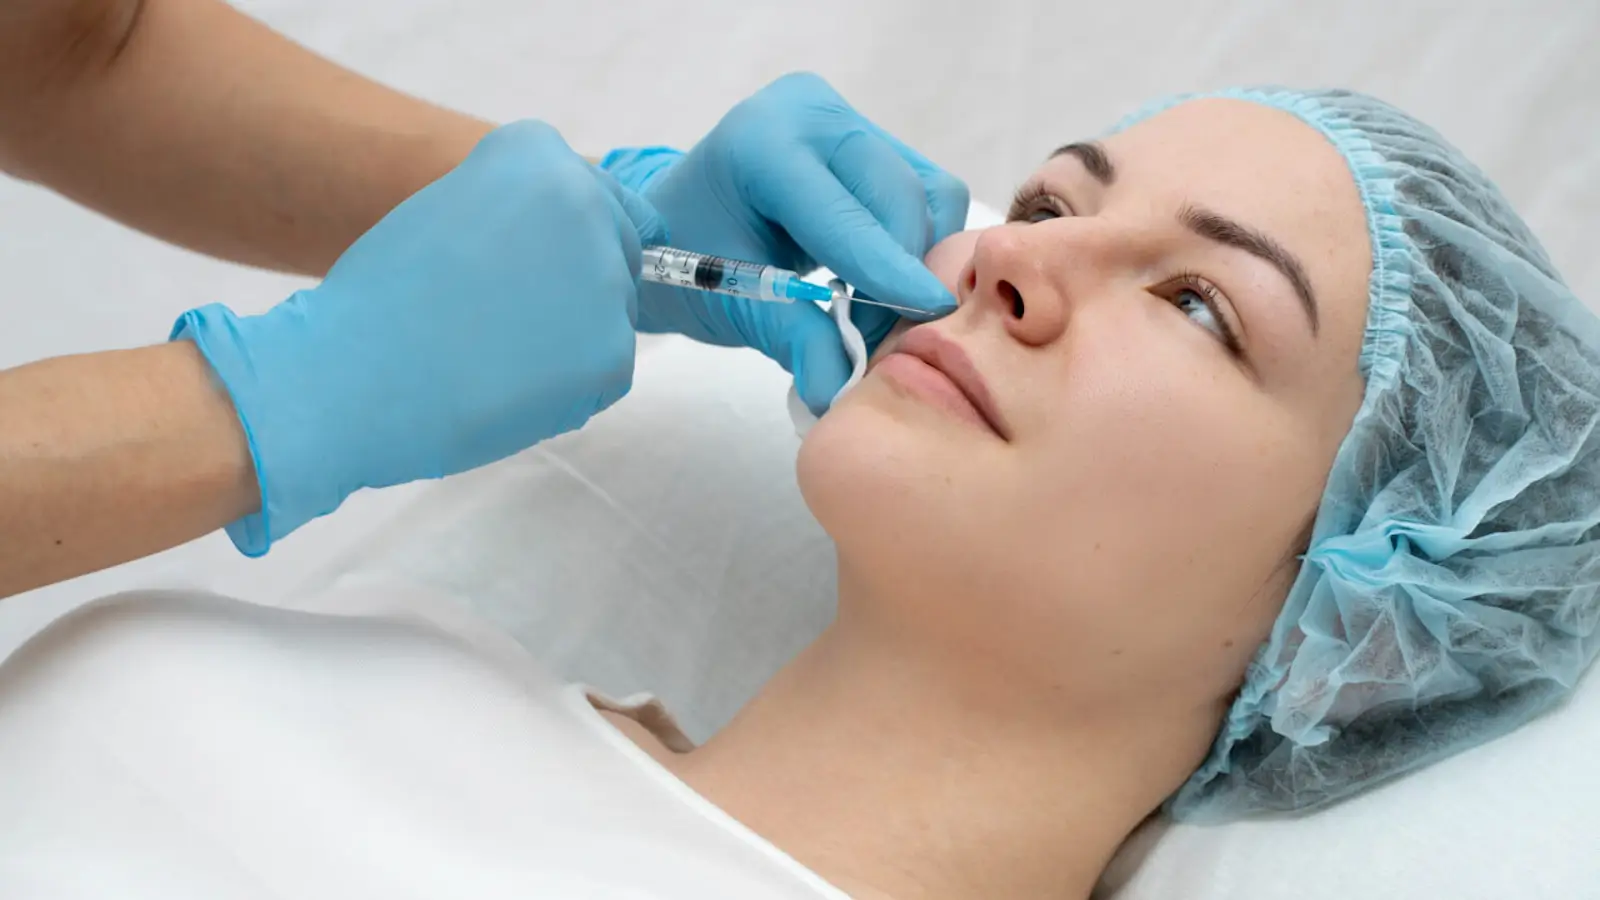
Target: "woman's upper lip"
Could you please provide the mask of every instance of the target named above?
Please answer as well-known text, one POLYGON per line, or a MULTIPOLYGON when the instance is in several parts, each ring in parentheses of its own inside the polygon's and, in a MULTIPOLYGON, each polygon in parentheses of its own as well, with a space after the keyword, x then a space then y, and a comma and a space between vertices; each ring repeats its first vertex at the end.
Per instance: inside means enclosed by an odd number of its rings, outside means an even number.
POLYGON ((980 413, 993 430, 1004 440, 1010 441, 1010 433, 994 402, 984 379, 963 348, 931 327, 921 326, 906 331, 892 350, 913 356, 937 369, 952 381, 980 413))

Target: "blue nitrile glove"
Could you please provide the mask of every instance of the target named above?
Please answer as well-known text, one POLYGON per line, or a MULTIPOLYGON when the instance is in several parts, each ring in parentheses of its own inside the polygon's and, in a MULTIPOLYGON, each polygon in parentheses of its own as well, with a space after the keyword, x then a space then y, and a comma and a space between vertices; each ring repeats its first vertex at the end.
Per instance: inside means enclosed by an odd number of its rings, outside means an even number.
POLYGON ((241 317, 216 304, 182 316, 172 337, 195 340, 231 396, 250 443, 262 497, 262 509, 227 529, 240 551, 253 556, 312 518, 331 512, 353 491, 454 474, 501 459, 554 435, 577 428, 629 391, 634 362, 637 291, 641 244, 666 240, 665 227, 650 205, 572 152, 551 126, 530 121, 506 125, 485 137, 459 167, 399 205, 344 253, 318 287, 300 292, 261 316, 241 317))
MULTIPOLYGON (((613 150, 601 165, 647 198, 666 219, 676 247, 808 272, 822 264, 867 296, 927 311, 930 318, 953 310, 956 301, 921 261, 931 245, 964 227, 969 197, 965 185, 861 116, 819 76, 787 75, 738 105, 688 155, 663 147, 613 150)), ((678 332, 711 344, 755 347, 793 372, 800 397, 820 415, 851 372, 834 325, 813 303, 784 305, 745 301, 688 289, 644 284, 640 294, 640 330, 678 332)), ((898 318, 893 311, 857 304, 852 314, 874 347, 898 318)))

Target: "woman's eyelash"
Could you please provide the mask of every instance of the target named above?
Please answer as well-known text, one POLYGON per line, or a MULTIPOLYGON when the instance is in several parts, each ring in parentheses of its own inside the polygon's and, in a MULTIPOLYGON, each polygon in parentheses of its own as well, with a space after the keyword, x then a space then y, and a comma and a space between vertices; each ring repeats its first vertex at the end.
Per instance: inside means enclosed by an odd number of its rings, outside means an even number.
POLYGON ((1223 304, 1220 291, 1208 281, 1196 273, 1190 272, 1183 272, 1161 285, 1171 299, 1185 292, 1191 292, 1198 296, 1215 322, 1221 338, 1230 351, 1237 355, 1242 354, 1242 345, 1228 319, 1221 311, 1223 304))
POLYGON ((1016 191, 1007 215, 1007 222, 1037 222, 1050 218, 1069 217, 1076 215, 1071 206, 1062 198, 1050 192, 1043 185, 1036 183, 1025 184, 1016 191))

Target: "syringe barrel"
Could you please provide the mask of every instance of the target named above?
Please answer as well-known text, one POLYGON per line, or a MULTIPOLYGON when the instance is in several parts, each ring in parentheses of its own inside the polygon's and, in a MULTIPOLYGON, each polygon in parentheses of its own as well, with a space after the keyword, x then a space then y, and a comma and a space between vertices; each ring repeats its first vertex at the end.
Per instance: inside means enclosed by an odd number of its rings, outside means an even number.
POLYGON ((714 291, 769 302, 793 302, 782 291, 792 274, 779 268, 738 261, 661 246, 650 246, 643 249, 643 277, 648 281, 682 287, 714 291))

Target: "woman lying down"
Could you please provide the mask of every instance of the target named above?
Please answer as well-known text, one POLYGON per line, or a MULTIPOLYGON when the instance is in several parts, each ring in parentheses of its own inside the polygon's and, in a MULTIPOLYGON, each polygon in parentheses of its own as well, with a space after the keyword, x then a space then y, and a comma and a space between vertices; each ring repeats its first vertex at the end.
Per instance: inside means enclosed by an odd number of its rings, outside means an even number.
POLYGON ((1487 179, 1432 131, 1379 102, 1347 93, 1238 92, 1157 106, 1098 142, 1064 147, 1027 179, 1004 226, 948 238, 927 259, 962 302, 948 319, 888 334, 867 375, 807 436, 798 465, 805 500, 838 546, 838 620, 720 733, 692 749, 657 704, 609 701, 560 684, 476 625, 347 619, 150 597, 88 611, 47 632, 8 662, 0 688, 1 874, 81 885, 158 885, 163 896, 1084 898, 1127 834, 1156 810, 1200 822, 1319 807, 1515 728, 1570 694, 1600 641, 1600 326, 1562 284, 1536 240, 1487 179))

